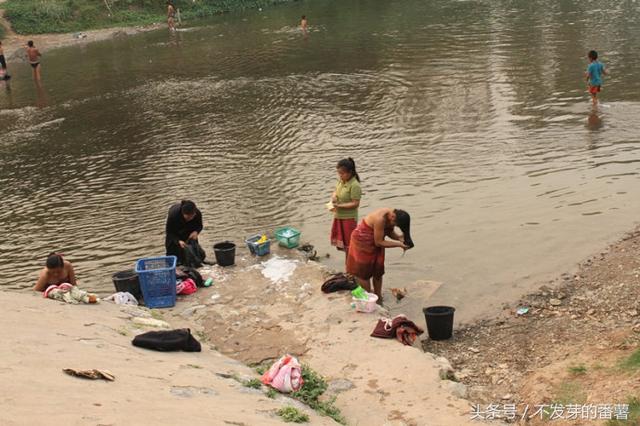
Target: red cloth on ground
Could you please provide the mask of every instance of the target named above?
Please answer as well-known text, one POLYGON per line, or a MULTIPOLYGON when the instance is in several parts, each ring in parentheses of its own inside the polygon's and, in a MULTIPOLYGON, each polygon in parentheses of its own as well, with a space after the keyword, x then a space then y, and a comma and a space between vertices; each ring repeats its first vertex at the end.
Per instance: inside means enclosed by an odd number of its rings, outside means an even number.
POLYGON ((197 291, 197 287, 194 281, 190 278, 189 278, 177 284, 176 289, 176 293, 182 295, 189 295, 194 293, 197 291))
POLYGON ((405 315, 398 315, 392 319, 384 318, 379 319, 377 324, 371 335, 372 337, 385 338, 395 338, 406 345, 412 345, 418 336, 424 333, 424 330, 416 325, 413 321, 409 320, 405 315))
POLYGON ((339 249, 343 250, 349 247, 350 243, 351 236, 353 232, 357 227, 357 223, 355 219, 334 219, 333 222, 331 232, 331 244, 339 249))
POLYGON ((346 267, 347 273, 364 280, 368 280, 372 277, 382 277, 384 274, 384 268, 385 252, 384 248, 375 245, 374 230, 363 219, 351 235, 350 245, 348 255, 346 267))

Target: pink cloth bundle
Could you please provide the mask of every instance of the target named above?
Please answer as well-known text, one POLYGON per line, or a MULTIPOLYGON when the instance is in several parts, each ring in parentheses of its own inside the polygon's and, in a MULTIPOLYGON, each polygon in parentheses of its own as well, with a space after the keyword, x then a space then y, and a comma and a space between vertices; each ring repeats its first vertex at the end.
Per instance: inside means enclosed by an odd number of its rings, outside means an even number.
POLYGON ((301 367, 298 361, 295 357, 289 355, 285 355, 272 365, 268 371, 264 373, 261 380, 263 384, 268 385, 281 392, 286 393, 294 392, 298 390, 302 387, 303 383, 301 367))

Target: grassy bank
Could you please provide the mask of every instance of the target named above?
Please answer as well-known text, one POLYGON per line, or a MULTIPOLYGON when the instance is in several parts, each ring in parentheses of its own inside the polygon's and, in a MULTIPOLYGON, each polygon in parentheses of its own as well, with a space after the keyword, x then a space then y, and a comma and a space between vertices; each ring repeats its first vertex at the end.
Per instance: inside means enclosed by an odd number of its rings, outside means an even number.
MULTIPOLYGON (((143 25, 163 21, 166 16, 166 0, 8 0, 4 5, 5 15, 15 32, 24 34, 60 33, 121 26, 143 25)), ((174 4, 179 8, 183 19, 204 18, 228 12, 269 6, 290 1, 291 0, 175 0, 174 4)))

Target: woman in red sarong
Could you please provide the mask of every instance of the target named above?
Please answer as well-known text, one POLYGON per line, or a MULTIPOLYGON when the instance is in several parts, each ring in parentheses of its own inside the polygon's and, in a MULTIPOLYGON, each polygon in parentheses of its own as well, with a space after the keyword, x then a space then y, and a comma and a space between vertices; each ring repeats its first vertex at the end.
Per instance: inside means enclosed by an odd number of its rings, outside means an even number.
POLYGON ((361 192, 360 179, 356 169, 355 161, 351 158, 347 158, 339 161, 337 165, 337 171, 339 179, 332 197, 332 205, 334 214, 334 218, 331 231, 331 244, 340 250, 345 252, 345 260, 348 255, 351 235, 357 225, 358 213, 361 197, 361 192))
POLYGON ((402 210, 386 208, 381 208, 371 213, 364 218, 352 233, 350 241, 350 247, 347 258, 346 272, 356 277, 358 284, 368 292, 371 292, 371 279, 373 283, 373 289, 378 298, 378 302, 382 303, 382 279, 384 272, 385 248, 392 248, 397 247, 406 250, 414 247, 410 234, 410 217, 408 213, 402 210), (402 235, 398 235, 395 231, 396 225, 402 231, 402 235), (384 239, 388 236, 392 241, 384 239))

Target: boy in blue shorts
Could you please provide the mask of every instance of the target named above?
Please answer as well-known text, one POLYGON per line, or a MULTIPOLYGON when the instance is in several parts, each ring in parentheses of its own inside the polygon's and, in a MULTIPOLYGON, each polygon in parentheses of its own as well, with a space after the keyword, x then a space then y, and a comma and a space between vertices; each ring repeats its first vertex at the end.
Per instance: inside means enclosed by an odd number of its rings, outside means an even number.
POLYGON ((586 80, 588 84, 589 90, 590 95, 591 93, 593 105, 597 105, 597 93, 600 92, 603 83, 602 76, 607 75, 607 71, 602 63, 598 61, 598 54, 595 50, 591 50, 588 54, 588 58, 590 63, 587 68, 585 75, 586 80))

